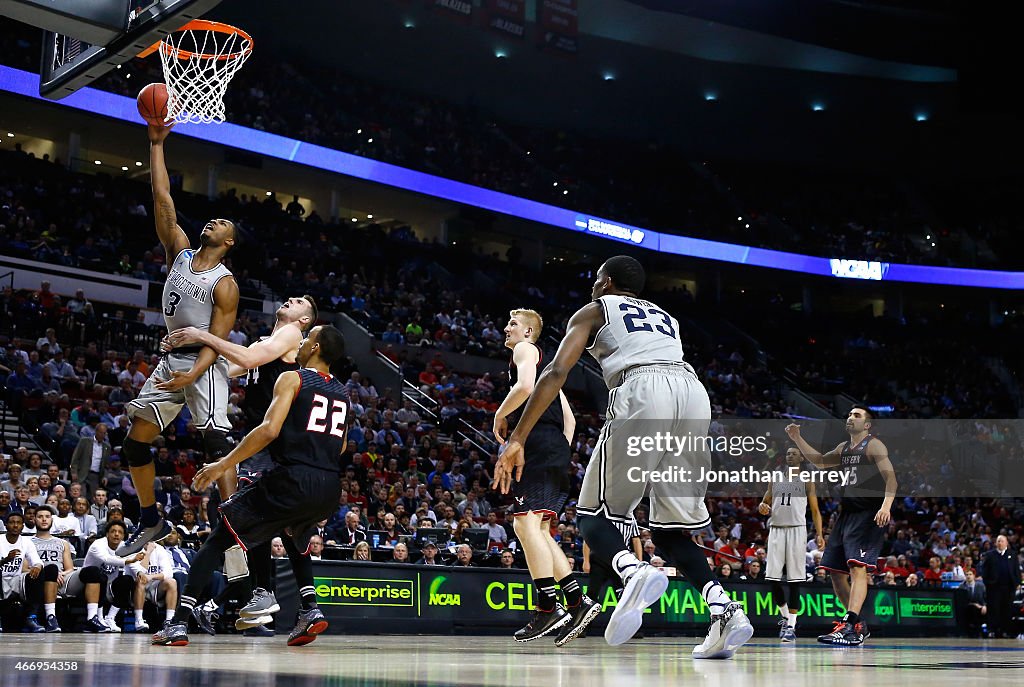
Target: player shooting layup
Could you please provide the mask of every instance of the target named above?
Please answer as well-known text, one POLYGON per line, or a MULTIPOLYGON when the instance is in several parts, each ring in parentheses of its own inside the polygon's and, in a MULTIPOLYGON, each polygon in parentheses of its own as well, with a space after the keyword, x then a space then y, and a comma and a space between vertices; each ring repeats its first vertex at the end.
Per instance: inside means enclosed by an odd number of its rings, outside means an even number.
POLYGON ((727 658, 754 633, 740 605, 732 601, 716 579, 703 552, 685 531, 704 527, 711 521, 703 497, 707 484, 671 485, 630 478, 630 467, 661 471, 679 466, 711 465, 706 449, 678 457, 673 452, 647 451, 634 458, 611 446, 621 446, 628 431, 647 431, 661 425, 676 434, 706 437, 711 417, 709 396, 690 365, 684 362, 678 322, 655 304, 638 298, 646 279, 641 263, 629 256, 615 256, 600 266, 592 291, 593 302, 578 310, 570 319, 565 336, 552 363, 542 373, 495 472, 506 492, 514 469, 520 478, 524 464, 523 445, 545 410, 556 397, 567 376, 586 348, 600 364, 610 391, 607 417, 585 477, 578 506, 580 529, 594 556, 610 564, 626 585, 605 632, 606 641, 614 645, 628 641, 640 627, 644 610, 658 600, 669 584, 666 576, 625 549, 622 532, 612 522, 627 523, 649 486, 651 497, 650 523, 653 538, 702 594, 711 611, 712 623, 706 640, 692 652, 695 658, 727 658))
MULTIPOLYGON (((209 347, 196 345, 190 348, 180 348, 165 354, 136 398, 126 406, 133 423, 121 449, 128 462, 141 507, 139 523, 135 531, 118 548, 117 555, 123 557, 139 551, 150 541, 161 539, 170 533, 170 526, 159 516, 155 503, 154 482, 156 474, 150 444, 187 403, 196 425, 202 432, 207 459, 213 461, 227 455, 231 448, 226 436, 231 427, 226 415, 228 395, 228 363, 209 347)), ((221 262, 237 241, 235 224, 225 219, 212 219, 205 225, 200 238, 201 248, 193 250, 185 233, 177 223, 162 146, 172 127, 149 125, 148 132, 151 148, 151 174, 156 230, 170 264, 162 299, 164 319, 168 332, 191 325, 225 339, 235 321, 239 296, 238 288, 230 270, 221 262)), ((226 475, 218 482, 221 498, 225 499, 235 491, 235 475, 226 475)))

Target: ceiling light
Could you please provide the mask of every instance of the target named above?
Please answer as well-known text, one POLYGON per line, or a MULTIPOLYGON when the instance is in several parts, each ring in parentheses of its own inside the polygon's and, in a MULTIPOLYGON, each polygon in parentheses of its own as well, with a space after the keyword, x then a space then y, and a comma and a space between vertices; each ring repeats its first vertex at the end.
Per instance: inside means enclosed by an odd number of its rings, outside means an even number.
POLYGON ((367 219, 373 219, 373 214, 367 214, 367 219))
POLYGON ((812 110, 815 112, 820 112, 825 110, 825 105, 821 103, 816 103, 812 104, 812 110))
POLYGON ((716 101, 718 97, 717 93, 708 91, 710 92, 705 92, 704 97, 705 101, 711 102, 716 101))
POLYGON ((135 166, 139 167, 143 166, 143 162, 139 161, 135 161, 135 166))
POLYGON ((127 166, 122 166, 121 169, 123 171, 128 171, 129 169, 129 167, 127 166))
POLYGON ((96 165, 100 165, 103 163, 99 160, 95 160, 94 163, 96 165))

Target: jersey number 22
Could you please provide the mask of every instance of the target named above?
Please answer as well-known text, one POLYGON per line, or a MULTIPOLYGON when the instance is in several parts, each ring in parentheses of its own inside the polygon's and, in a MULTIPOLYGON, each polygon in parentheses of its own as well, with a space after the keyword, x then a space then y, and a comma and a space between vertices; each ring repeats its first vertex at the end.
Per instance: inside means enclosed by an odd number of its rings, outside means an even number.
POLYGON ((317 393, 313 398, 313 404, 307 426, 307 431, 322 433, 329 432, 333 435, 343 439, 345 433, 347 412, 348 406, 343 401, 331 400, 317 393), (330 408, 330 419, 329 426, 327 420, 330 408))

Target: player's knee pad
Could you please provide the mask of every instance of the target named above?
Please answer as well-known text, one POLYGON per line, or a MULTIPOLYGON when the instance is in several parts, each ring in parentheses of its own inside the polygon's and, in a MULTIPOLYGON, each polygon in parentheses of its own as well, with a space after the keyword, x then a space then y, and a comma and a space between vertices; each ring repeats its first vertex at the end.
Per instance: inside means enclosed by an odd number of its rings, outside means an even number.
POLYGON ((95 566, 89 566, 82 568, 79 574, 79 579, 86 584, 101 583, 104 581, 105 577, 99 567, 95 566))
POLYGON ((203 432, 203 442, 207 457, 207 462, 212 462, 221 458, 229 454, 232 450, 232 446, 227 437, 227 433, 217 430, 207 430, 203 432))
POLYGON ((131 438, 125 438, 123 442, 121 452, 127 461, 128 465, 133 468, 139 467, 143 467, 153 462, 153 458, 150 445, 131 438))
POLYGON ((40 576, 43 582, 57 582, 59 574, 59 570, 56 564, 51 563, 44 566, 40 576))
POLYGON ((241 546, 237 545, 228 548, 224 553, 224 573, 230 583, 248 576, 249 572, 247 557, 241 546))

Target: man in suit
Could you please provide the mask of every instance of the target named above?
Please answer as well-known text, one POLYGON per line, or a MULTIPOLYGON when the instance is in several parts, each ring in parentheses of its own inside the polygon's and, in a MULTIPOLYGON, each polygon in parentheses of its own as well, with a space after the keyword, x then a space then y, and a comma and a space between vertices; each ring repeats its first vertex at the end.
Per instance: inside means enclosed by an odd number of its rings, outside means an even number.
POLYGON ((981 627, 987 616, 986 588, 983 582, 977 580, 973 570, 967 570, 965 580, 958 589, 957 593, 965 610, 964 617, 968 637, 978 637, 981 632, 981 627))
POLYGON ((1010 617, 1013 595, 1020 578, 1020 567, 1015 553, 1009 549, 1007 536, 999 535, 996 540, 996 548, 989 551, 983 556, 979 566, 979 571, 986 587, 987 611, 990 637, 1001 638, 1010 636, 1010 617))
POLYGON ((350 511, 346 514, 345 521, 345 527, 341 528, 334 536, 333 541, 342 546, 355 546, 358 542, 366 540, 366 533, 360 525, 358 516, 354 511, 350 511))
POLYGON ((103 423, 97 423, 94 437, 84 437, 80 439, 73 453, 70 465, 70 474, 72 482, 76 481, 80 482, 85 486, 87 498, 91 498, 93 493, 99 488, 101 476, 111 452, 111 447, 107 439, 107 426, 103 423))

